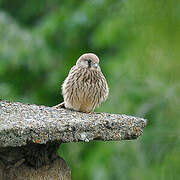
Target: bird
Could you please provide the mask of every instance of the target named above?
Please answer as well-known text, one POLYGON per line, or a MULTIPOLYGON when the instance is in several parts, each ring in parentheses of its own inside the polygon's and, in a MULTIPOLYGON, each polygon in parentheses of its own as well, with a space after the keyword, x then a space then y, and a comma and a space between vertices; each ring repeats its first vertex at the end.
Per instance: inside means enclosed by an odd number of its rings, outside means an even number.
POLYGON ((107 82, 101 70, 99 63, 99 59, 97 55, 93 53, 85 53, 78 58, 75 65, 71 68, 68 75, 65 79, 62 85, 62 94, 64 99, 63 106, 68 109, 69 109, 86 113, 93 113, 95 108, 99 106, 101 103, 107 99, 109 92, 109 90, 107 82))

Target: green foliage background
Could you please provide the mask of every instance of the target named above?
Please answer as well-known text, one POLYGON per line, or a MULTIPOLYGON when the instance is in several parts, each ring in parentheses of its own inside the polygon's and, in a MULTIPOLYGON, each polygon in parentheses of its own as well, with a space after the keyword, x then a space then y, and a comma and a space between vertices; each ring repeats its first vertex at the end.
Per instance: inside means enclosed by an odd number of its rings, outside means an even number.
POLYGON ((50 0, 38 1, 0 0, 0 98, 12 101, 40 104, 51 106, 61 102, 60 87, 70 68, 81 54, 87 52, 95 52, 100 58, 102 70, 106 77, 110 88, 110 95, 108 101, 95 111, 104 111, 112 113, 124 113, 148 118, 148 126, 145 130, 143 136, 136 141, 120 142, 102 142, 65 144, 61 145, 59 153, 68 162, 72 170, 72 179, 77 180, 143 180, 150 180, 154 179, 163 180, 173 180, 180 179, 180 109, 180 2, 173 0, 104 0, 70 0, 66 1, 50 0))

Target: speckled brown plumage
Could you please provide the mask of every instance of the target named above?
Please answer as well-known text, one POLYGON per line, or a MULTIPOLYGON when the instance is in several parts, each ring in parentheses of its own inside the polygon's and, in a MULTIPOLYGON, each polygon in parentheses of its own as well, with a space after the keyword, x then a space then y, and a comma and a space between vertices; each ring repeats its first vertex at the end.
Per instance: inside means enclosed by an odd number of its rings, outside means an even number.
POLYGON ((102 102, 106 100, 109 92, 108 86, 105 78, 101 71, 100 67, 99 66, 99 59, 95 54, 91 53, 86 53, 79 57, 78 61, 77 59, 76 65, 72 67, 69 73, 62 86, 62 94, 64 98, 64 104, 66 108, 78 111, 85 112, 93 112, 95 108, 95 107, 99 106, 102 102))

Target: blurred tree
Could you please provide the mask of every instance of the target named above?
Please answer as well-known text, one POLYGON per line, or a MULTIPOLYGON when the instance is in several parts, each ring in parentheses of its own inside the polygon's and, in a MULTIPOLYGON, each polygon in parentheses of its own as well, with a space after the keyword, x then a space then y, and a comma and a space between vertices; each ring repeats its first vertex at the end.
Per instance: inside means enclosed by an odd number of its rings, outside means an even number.
POLYGON ((145 117, 150 120, 142 138, 135 142, 74 144, 62 145, 59 152, 69 163, 72 168, 73 179, 113 180, 126 179, 179 179, 180 155, 179 131, 180 125, 179 117, 180 97, 180 65, 179 61, 180 55, 180 4, 176 1, 161 0, 157 1, 151 0, 118 1, 106 0, 78 1, 74 0, 66 1, 52 1, 48 0, 42 1, 20 1, 0 0, 0 82, 0 95, 2 99, 14 100, 29 103, 52 105, 62 101, 60 94, 60 85, 67 74, 71 66, 75 64, 76 59, 84 52, 94 52, 99 56, 102 69, 107 78, 110 88, 110 95, 108 101, 101 106, 97 111, 105 111, 115 113, 126 113, 145 117))

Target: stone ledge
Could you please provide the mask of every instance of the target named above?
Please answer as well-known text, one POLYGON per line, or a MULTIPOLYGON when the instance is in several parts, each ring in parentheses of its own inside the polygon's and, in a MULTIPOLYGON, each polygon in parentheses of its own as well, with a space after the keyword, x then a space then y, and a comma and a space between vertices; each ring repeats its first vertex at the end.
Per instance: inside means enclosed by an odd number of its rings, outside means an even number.
POLYGON ((33 143, 40 144, 45 144, 48 142, 53 142, 55 141, 61 143, 84 141, 87 142, 94 140, 111 141, 115 141, 135 139, 139 137, 143 133, 143 129, 146 125, 146 120, 142 118, 125 115, 112 114, 104 113, 98 113, 88 114, 69 110, 61 108, 60 110, 55 107, 50 107, 33 105, 14 102, 0 101, 0 148, 7 147, 25 146, 25 145, 33 143))

